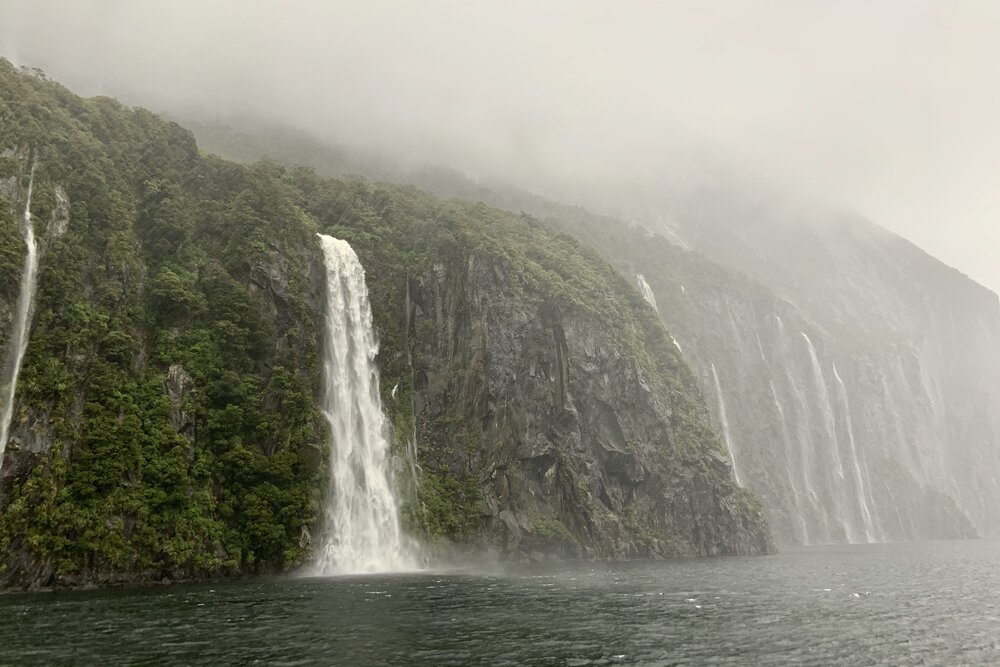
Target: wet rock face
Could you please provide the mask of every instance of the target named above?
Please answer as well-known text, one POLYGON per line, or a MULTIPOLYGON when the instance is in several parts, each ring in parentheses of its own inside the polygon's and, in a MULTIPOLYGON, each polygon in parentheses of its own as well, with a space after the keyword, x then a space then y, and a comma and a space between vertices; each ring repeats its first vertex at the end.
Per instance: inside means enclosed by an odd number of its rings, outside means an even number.
POLYGON ((548 555, 609 558, 711 553, 757 553, 771 548, 764 520, 729 480, 727 465, 702 475, 702 461, 678 461, 667 400, 656 392, 660 379, 650 378, 613 330, 576 308, 524 298, 509 266, 501 259, 475 255, 437 267, 412 282, 409 321, 414 368, 419 447, 430 466, 479 476, 483 497, 483 536, 510 557, 539 558, 548 555))
POLYGON ((754 418, 745 398, 753 380, 772 378, 784 415, 772 409, 767 421, 784 425, 793 439, 812 443, 818 503, 800 502, 808 509, 797 512, 790 484, 760 464, 754 490, 771 495, 789 516, 804 515, 804 525, 784 523, 799 540, 805 527, 812 541, 866 541, 872 532, 876 540, 938 539, 1000 535, 1000 489, 996 481, 1000 466, 1000 306, 996 295, 876 224, 846 214, 809 208, 786 211, 765 206, 759 220, 732 235, 726 223, 709 212, 699 224, 681 225, 690 242, 711 258, 748 274, 773 293, 771 308, 735 286, 698 292, 699 301, 713 303, 719 317, 703 306, 699 317, 739 322, 724 342, 717 338, 698 365, 729 350, 743 350, 742 359, 729 354, 726 368, 740 386, 733 392, 744 404, 740 427, 762 464, 767 452, 764 441, 752 433, 754 418), (815 342, 822 374, 813 371, 794 335, 807 331, 815 342), (844 479, 823 470, 836 467, 828 452, 839 452, 844 464, 844 479), (786 319, 785 334, 778 330, 773 312, 786 319), (855 449, 859 466, 847 465, 855 449), (762 364, 753 359, 762 342, 762 364), (872 516, 870 532, 862 518, 872 516), (831 425, 821 428, 824 413, 831 425))
POLYGON ((762 501, 777 540, 790 543, 851 542, 963 538, 998 534, 1000 447, 1000 396, 996 379, 1000 376, 1000 309, 995 295, 871 223, 836 219, 818 227, 806 219, 782 226, 773 221, 735 228, 730 216, 683 227, 686 239, 709 258, 640 231, 622 231, 611 245, 602 227, 578 228, 589 243, 609 250, 609 258, 625 276, 643 275, 655 296, 661 318, 679 342, 711 405, 717 428, 722 428, 722 406, 713 388, 713 366, 717 371, 741 479, 762 501))
POLYGON ((173 364, 169 366, 164 383, 166 392, 169 397, 171 406, 169 419, 173 429, 190 440, 194 440, 194 423, 193 416, 188 413, 184 404, 185 399, 194 388, 194 381, 181 364, 173 364))

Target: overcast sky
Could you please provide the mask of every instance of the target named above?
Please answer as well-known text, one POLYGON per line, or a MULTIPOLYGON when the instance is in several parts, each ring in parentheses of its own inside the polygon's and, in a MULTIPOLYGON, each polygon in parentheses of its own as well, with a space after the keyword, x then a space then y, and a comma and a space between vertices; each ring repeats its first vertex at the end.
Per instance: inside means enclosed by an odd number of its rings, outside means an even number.
POLYGON ((107 94, 176 112, 185 106, 276 116, 334 138, 442 160, 478 175, 505 175, 521 186, 553 174, 570 179, 643 174, 668 160, 673 166, 702 151, 854 208, 1000 292, 1000 2, 771 0, 635 2, 544 1, 350 2, 165 0, 1 0, 0 53, 19 64, 35 65, 83 94, 107 94))

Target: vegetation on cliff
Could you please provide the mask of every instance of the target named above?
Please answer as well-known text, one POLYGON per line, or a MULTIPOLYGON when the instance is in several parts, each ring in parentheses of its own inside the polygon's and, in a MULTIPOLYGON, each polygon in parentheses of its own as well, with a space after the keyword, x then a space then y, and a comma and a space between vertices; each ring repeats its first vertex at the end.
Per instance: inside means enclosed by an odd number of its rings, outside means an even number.
MULTIPOLYGON (((638 294, 591 250, 542 228, 531 218, 482 206, 438 199, 412 188, 321 178, 306 168, 287 169, 272 163, 241 165, 200 154, 189 131, 106 98, 82 99, 37 73, 25 73, 0 60, 0 179, 23 180, 32 159, 37 162, 32 213, 37 229, 44 225, 40 280, 31 338, 18 388, 12 435, 0 474, 0 579, 11 585, 287 570, 308 560, 325 478, 327 433, 315 406, 319 385, 319 336, 322 281, 315 235, 318 230, 350 240, 366 267, 381 349, 382 388, 400 453, 415 434, 423 481, 406 511, 407 524, 430 539, 484 541, 484 425, 469 422, 460 406, 428 410, 414 404, 423 379, 412 361, 430 334, 411 327, 411 286, 445 268, 452 272, 475 261, 490 261, 519 302, 618 333, 615 348, 653 386, 669 409, 669 432, 657 449, 664 469, 697 472, 697 483, 716 492, 726 515, 715 529, 702 524, 697 535, 660 535, 684 545, 677 552, 766 549, 765 531, 754 499, 731 484, 727 469, 714 464, 721 451, 693 378, 660 323, 638 294), (744 531, 755 546, 733 547, 735 531, 744 531), (62 200, 68 201, 68 225, 56 224, 62 200)), ((23 249, 13 212, 21 205, 16 186, 0 205, 0 275, 16 275, 23 249)), ((545 540, 579 541, 556 516, 537 519, 538 535, 545 540)), ((12 295, 0 290, 0 321, 10 310, 12 295)))

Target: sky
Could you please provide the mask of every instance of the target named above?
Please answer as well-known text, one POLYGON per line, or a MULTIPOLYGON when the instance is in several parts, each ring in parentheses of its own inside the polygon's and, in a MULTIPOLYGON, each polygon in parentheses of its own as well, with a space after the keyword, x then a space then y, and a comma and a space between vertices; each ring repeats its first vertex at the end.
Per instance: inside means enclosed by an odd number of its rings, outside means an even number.
POLYGON ((858 211, 998 292, 1000 283, 1000 1, 788 0, 552 1, 286 1, 2 0, 0 4, 0 54, 18 64, 35 66, 82 94, 106 94, 159 111, 254 115, 286 121, 337 141, 455 167, 479 178, 499 178, 529 189, 544 183, 593 183, 691 175, 708 157, 858 211))

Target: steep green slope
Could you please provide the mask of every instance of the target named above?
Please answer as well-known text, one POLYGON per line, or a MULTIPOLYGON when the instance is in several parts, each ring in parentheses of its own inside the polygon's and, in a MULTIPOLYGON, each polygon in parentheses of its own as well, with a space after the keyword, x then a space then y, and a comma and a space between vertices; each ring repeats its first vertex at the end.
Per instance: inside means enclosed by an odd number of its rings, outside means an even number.
MULTIPOLYGON (((159 570, 180 574, 282 567, 305 558, 299 535, 315 520, 324 431, 312 405, 318 384, 316 303, 308 303, 314 224, 293 205, 288 188, 265 167, 247 168, 200 157, 190 134, 141 110, 131 111, 108 99, 82 100, 58 86, 2 65, 2 145, 8 152, 1 175, 25 181, 32 160, 37 163, 32 209, 36 227, 46 224, 33 329, 20 382, 12 435, 2 469, 0 541, 6 577, 45 582, 53 573, 113 578, 122 573, 159 570), (59 197, 68 199, 68 210, 59 212, 59 197)), ((4 243, 20 240, 8 231, 4 243)), ((20 210, 22 200, 6 203, 20 210)))
MULTIPOLYGON (((83 100, 36 74, 0 64, 0 177, 3 181, 1 271, 16 276, 24 249, 15 221, 32 161, 37 165, 32 213, 43 251, 31 341, 19 383, 12 432, 0 471, 0 578, 10 587, 288 570, 309 560, 326 471, 326 429, 317 412, 323 280, 316 231, 348 238, 365 264, 381 347, 382 390, 395 430, 399 479, 408 490, 405 523, 422 538, 496 547, 510 557, 555 554, 602 557, 757 552, 770 548, 766 527, 753 497, 732 485, 723 448, 713 432, 695 381, 653 312, 606 263, 568 237, 556 237, 528 219, 478 205, 436 199, 417 190, 323 179, 304 169, 288 171, 269 163, 244 166, 201 155, 188 131, 105 98, 83 100), (407 472, 420 470, 417 490, 407 472)), ((14 291, 0 292, 0 329, 9 330, 14 291)))

